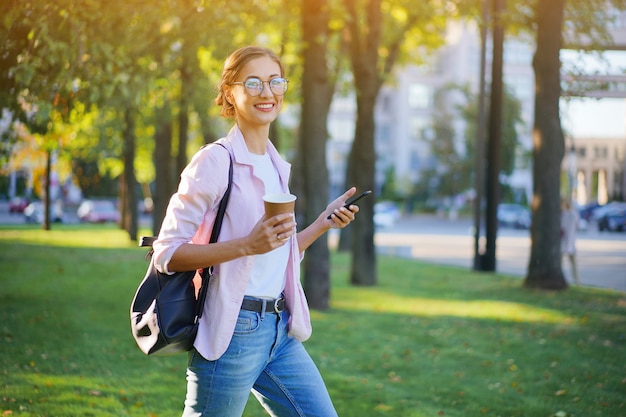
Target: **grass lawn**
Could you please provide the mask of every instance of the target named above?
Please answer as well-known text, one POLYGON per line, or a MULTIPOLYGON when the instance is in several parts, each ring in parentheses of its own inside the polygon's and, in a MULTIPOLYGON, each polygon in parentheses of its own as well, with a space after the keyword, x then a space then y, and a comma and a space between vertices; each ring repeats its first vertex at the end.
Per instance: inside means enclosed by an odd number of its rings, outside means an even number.
MULTIPOLYGON (((375 287, 348 286, 349 258, 347 254, 332 254, 332 299, 330 311, 313 312, 313 337, 305 344, 322 372, 341 417, 428 417, 442 416, 561 417, 626 416, 626 293, 588 288, 571 288, 561 293, 524 290, 519 279, 497 274, 478 274, 462 268, 437 266, 411 260, 379 257, 379 285, 375 287)), ((129 305, 137 285, 146 270, 145 251, 128 241, 126 234, 111 226, 65 226, 46 232, 31 226, 0 227, 0 412, 2 416, 118 416, 163 417, 180 416, 184 399, 186 355, 147 358, 134 344, 129 328, 129 305)), ((250 417, 266 415, 252 399, 244 415, 250 417)))

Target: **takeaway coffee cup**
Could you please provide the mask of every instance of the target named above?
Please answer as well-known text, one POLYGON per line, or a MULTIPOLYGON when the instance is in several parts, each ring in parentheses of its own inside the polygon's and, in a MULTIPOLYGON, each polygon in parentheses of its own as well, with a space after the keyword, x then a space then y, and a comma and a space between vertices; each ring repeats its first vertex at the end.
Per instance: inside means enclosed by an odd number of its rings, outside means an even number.
POLYGON ((265 211, 265 217, 268 218, 284 213, 292 213, 294 212, 296 197, 295 195, 286 193, 278 193, 274 194, 267 194, 263 196, 265 211))

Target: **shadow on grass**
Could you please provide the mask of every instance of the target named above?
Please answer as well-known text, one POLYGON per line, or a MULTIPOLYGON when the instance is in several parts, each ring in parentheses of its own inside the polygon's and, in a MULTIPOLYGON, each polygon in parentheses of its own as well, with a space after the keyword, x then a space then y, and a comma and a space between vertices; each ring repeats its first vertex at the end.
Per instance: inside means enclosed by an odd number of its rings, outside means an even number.
MULTIPOLYGON (((379 281, 376 287, 356 287, 348 285, 347 255, 342 254, 334 256, 341 264, 334 278, 333 306, 341 306, 344 298, 371 299, 364 304, 394 311, 422 315, 446 315, 483 318, 498 320, 554 322, 562 322, 586 324, 591 317, 610 324, 622 322, 626 313, 626 293, 613 290, 578 287, 571 287, 564 291, 546 291, 524 288, 522 279, 502 274, 480 273, 457 267, 434 265, 418 261, 386 257, 379 257, 379 281), (346 291, 350 294, 347 298, 341 291, 346 291)), ((351 301, 349 308, 357 308, 359 303, 351 301)))

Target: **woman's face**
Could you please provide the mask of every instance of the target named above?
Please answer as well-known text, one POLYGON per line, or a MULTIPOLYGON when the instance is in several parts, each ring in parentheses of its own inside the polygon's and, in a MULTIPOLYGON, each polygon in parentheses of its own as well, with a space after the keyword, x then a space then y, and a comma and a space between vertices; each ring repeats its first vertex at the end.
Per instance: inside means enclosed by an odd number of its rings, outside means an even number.
MULTIPOLYGON (((282 107, 283 100, 283 96, 276 95, 270 90, 268 82, 264 82, 262 91, 258 96, 252 97, 246 91, 244 86, 239 84, 230 86, 227 97, 234 107, 238 123, 255 126, 267 125, 276 119, 282 107)), ((244 82, 251 77, 255 77, 263 81, 268 81, 277 77, 282 77, 279 65, 270 58, 262 56, 249 61, 241 70, 235 82, 244 82)))

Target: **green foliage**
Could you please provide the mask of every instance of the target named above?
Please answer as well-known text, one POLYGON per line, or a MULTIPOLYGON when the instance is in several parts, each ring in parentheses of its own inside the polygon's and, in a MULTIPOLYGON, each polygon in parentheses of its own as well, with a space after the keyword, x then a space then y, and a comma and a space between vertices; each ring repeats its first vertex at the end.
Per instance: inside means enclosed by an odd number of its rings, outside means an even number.
MULTIPOLYGON (((623 394, 625 366, 623 359, 626 346, 626 300, 625 293, 579 287, 561 293, 524 290, 520 280, 498 274, 479 274, 464 269, 384 257, 380 261, 379 286, 354 288, 348 284, 349 256, 332 254, 332 298, 330 311, 312 313, 314 334, 305 345, 322 372, 340 415, 346 417, 379 416, 423 417, 441 415, 456 417, 485 416, 547 417, 552 416, 622 417, 626 404, 623 394)), ((70 417, 82 416, 179 416, 184 398, 186 355, 150 358, 142 355, 130 336, 128 307, 135 289, 146 268, 143 249, 131 246, 125 234, 113 226, 65 226, 46 232, 34 227, 3 227, 0 231, 0 263, 9 266, 0 270, 0 329, 4 348, 0 352, 0 372, 3 376, 1 409, 5 415, 70 417)), ((266 415, 252 399, 244 416, 259 417, 266 415)))
MULTIPOLYGON (((171 104, 174 146, 178 143, 177 114, 189 111, 196 120, 189 137, 208 141, 222 135, 225 129, 221 121, 216 122, 213 101, 223 59, 235 48, 248 43, 267 45, 280 53, 286 65, 292 87, 286 99, 293 103, 300 102, 301 51, 299 3, 270 0, 248 2, 175 0, 148 5, 141 0, 109 0, 105 7, 100 0, 41 2, 6 0, 0 5, 0 107, 11 110, 12 116, 25 122, 32 133, 68 132, 59 157, 70 159, 101 160, 107 158, 121 159, 123 119, 120 115, 126 108, 138 108, 136 165, 140 182, 149 182, 155 177, 152 158, 154 126, 160 120, 154 111, 165 102, 171 104), (64 127, 57 129, 57 124, 69 124, 73 133, 64 127)), ((428 51, 440 46, 447 19, 480 16, 481 1, 421 2, 394 0, 380 2, 382 24, 381 41, 375 52, 376 61, 363 67, 375 68, 386 83, 394 64, 425 61, 428 51)), ((567 2, 566 42, 570 45, 580 44, 589 34, 593 46, 607 41, 607 23, 614 17, 604 0, 573 0, 567 2)), ((341 76, 346 66, 346 1, 330 1, 328 7, 330 15, 328 64, 332 74, 330 83, 350 77, 341 76)), ((507 3, 507 19, 510 33, 534 30, 536 2, 513 0, 507 3)), ((365 33, 372 28, 365 13, 370 2, 354 1, 360 32, 365 33)), ((2 131, 0 157, 6 159, 17 138, 12 131, 2 131)), ((53 150, 58 144, 57 137, 45 137, 43 147, 53 150)), ((618 8, 626 8, 626 0, 610 0, 618 8)), ((352 88, 350 79, 340 85, 343 89, 352 88)), ((173 155, 185 150, 171 149, 173 155)))
MULTIPOLYGON (((509 176, 515 168, 516 158, 522 151, 518 142, 518 131, 523 127, 523 120, 521 114, 521 103, 515 96, 511 88, 505 87, 503 98, 502 121, 502 149, 501 172, 509 176)), ((473 162, 475 155, 478 114, 478 98, 476 94, 472 94, 466 89, 462 89, 466 96, 466 104, 459 108, 466 123, 465 135, 468 152, 468 156, 473 162)), ((489 109, 489 96, 487 93, 485 108, 489 109)))
POLYGON ((398 190, 399 188, 396 180, 395 167, 391 166, 385 171, 385 176, 380 193, 379 200, 387 200, 396 201, 401 199, 398 190))
POLYGON ((110 170, 100 169, 97 161, 86 161, 78 158, 73 160, 72 170, 76 175, 78 185, 82 191, 85 198, 100 197, 110 197, 118 195, 118 175, 113 174, 110 170))
MULTIPOLYGON (((432 125, 433 136, 430 140, 431 153, 436 165, 426 170, 413 191, 413 196, 416 200, 437 199, 454 196, 474 187, 474 172, 476 149, 478 113, 478 98, 476 94, 471 93, 467 87, 450 85, 437 92, 435 102, 438 109, 433 118, 432 125), (452 123, 455 118, 454 114, 449 114, 441 104, 444 99, 449 97, 456 92, 462 94, 464 103, 457 106, 456 111, 460 112, 465 123, 464 140, 462 144, 456 143, 454 127, 452 123)), ((513 94, 510 89, 505 89, 502 128, 502 141, 501 172, 509 176, 515 168, 516 161, 524 159, 524 151, 518 141, 518 130, 522 127, 521 108, 520 102, 513 94)))

